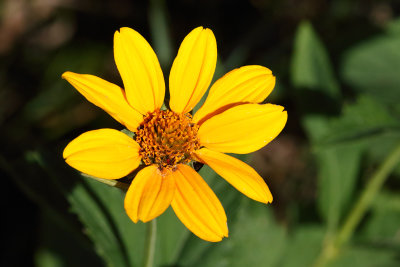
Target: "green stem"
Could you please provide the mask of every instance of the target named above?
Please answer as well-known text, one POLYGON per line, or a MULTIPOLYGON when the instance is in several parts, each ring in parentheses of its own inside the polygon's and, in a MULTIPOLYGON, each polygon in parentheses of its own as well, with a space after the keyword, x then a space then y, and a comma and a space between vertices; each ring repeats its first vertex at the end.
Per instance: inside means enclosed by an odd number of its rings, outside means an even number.
POLYGON ((381 190, 382 186, 393 170, 400 162, 400 144, 395 147, 395 148, 386 158, 369 180, 369 181, 342 226, 334 237, 328 241, 320 255, 317 259, 314 266, 324 266, 337 255, 341 247, 349 241, 360 222, 370 207, 377 193, 381 190))
POLYGON ((129 184, 122 182, 120 182, 116 180, 105 179, 92 176, 87 174, 81 173, 82 176, 88 178, 92 179, 105 184, 109 186, 115 187, 119 188, 125 192, 128 190, 129 186, 129 184))
POLYGON ((146 244, 145 252, 144 267, 153 267, 154 263, 154 259, 155 251, 156 240, 157 226, 156 219, 152 219, 147 225, 146 244))
POLYGON ((380 190, 385 181, 390 174, 400 161, 400 144, 388 156, 374 175, 370 180, 365 189, 363 193, 354 207, 341 229, 336 239, 335 245, 339 247, 348 242, 354 231, 357 226, 371 205, 372 202, 376 195, 380 190))

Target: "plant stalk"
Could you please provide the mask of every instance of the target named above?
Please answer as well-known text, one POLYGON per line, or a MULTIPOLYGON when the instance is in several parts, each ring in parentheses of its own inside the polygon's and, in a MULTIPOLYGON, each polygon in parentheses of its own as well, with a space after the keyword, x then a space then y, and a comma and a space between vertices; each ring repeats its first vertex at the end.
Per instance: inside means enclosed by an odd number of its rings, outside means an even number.
POLYGON ((367 184, 342 226, 334 237, 328 241, 314 265, 316 267, 326 266, 326 264, 337 256, 342 246, 348 242, 367 211, 368 211, 376 195, 381 189, 384 183, 394 169, 400 162, 400 143, 395 148, 385 159, 369 180, 367 184))
POLYGON ((146 242, 145 252, 144 267, 153 267, 154 263, 154 259, 156 243, 157 228, 157 224, 156 219, 152 219, 147 225, 146 242))

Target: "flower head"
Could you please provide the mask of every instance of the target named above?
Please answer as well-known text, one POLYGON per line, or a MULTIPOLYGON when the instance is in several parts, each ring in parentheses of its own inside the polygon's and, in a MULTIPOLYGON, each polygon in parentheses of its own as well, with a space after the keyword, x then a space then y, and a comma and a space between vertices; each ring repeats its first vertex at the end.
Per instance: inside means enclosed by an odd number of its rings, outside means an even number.
POLYGON ((170 109, 161 109, 164 101, 165 89, 164 78, 156 55, 145 39, 137 32, 129 28, 122 28, 114 35, 114 51, 115 61, 124 83, 124 89, 95 76, 65 72, 62 77, 72 84, 75 88, 91 102, 104 110, 135 134, 133 138, 119 131, 111 129, 103 129, 86 132, 70 142, 62 154, 68 164, 81 172, 94 176, 107 179, 119 179, 129 174, 142 164, 143 168, 135 176, 126 194, 125 201, 125 210, 132 221, 149 221, 160 215, 171 205, 175 213, 185 226, 200 238, 210 241, 218 241, 228 236, 227 219, 223 208, 217 197, 197 172, 187 164, 194 160, 206 164, 238 190, 247 196, 257 201, 268 203, 272 201, 272 196, 266 184, 253 168, 241 161, 224 153, 248 153, 258 150, 276 137, 286 124, 287 114, 283 107, 271 104, 260 104, 271 92, 275 84, 275 78, 270 70, 261 66, 245 66, 231 71, 214 83, 205 102, 193 117, 190 113, 209 87, 215 70, 217 55, 216 40, 211 30, 198 27, 186 36, 181 45, 172 66, 169 77, 170 109))

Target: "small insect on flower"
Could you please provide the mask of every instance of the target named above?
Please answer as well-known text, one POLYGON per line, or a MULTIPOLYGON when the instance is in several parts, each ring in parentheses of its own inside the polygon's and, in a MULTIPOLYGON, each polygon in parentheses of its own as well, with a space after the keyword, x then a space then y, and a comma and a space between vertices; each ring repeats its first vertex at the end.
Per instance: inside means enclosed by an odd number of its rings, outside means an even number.
POLYGON ((270 70, 261 66, 251 65, 232 70, 213 84, 204 105, 192 116, 190 113, 209 87, 215 70, 217 58, 217 47, 213 31, 199 27, 189 33, 182 42, 171 69, 169 78, 170 110, 161 109, 165 94, 165 82, 157 57, 149 44, 139 33, 129 28, 122 28, 114 34, 114 55, 116 64, 122 78, 125 90, 96 76, 66 72, 61 76, 72 84, 87 99, 107 112, 114 118, 135 134, 133 138, 119 131, 112 129, 102 129, 86 132, 69 143, 63 154, 65 161, 74 168, 86 174, 105 179, 118 179, 128 175, 138 167, 141 162, 146 166, 136 174, 127 192, 124 204, 126 212, 133 222, 141 221, 148 222, 161 214, 171 205, 176 215, 189 230, 202 239, 217 242, 228 236, 227 219, 221 203, 207 184, 195 170, 187 164, 193 161, 207 165, 238 190, 250 198, 263 203, 272 202, 272 196, 267 185, 254 169, 243 162, 223 153, 232 153, 243 154, 253 152, 265 146, 281 132, 287 122, 287 113, 282 106, 270 104, 260 104, 271 92, 275 85, 275 78, 270 70))

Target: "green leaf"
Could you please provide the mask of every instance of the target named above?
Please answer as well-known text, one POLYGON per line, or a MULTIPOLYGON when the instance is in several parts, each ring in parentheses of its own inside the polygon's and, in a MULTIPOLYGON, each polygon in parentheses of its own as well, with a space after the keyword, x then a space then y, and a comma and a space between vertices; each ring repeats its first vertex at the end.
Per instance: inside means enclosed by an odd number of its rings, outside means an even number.
POLYGON ((155 266, 168 266, 172 265, 177 262, 180 253, 185 245, 188 238, 191 233, 179 220, 175 214, 172 208, 170 207, 161 216, 157 218, 157 233, 156 248, 155 255, 156 259, 155 266))
POLYGON ((318 91, 334 98, 340 97, 340 92, 338 84, 334 76, 329 58, 327 52, 322 43, 313 29, 312 25, 308 22, 302 22, 299 26, 296 34, 294 46, 294 52, 291 64, 291 79, 294 86, 298 88, 306 88, 312 90, 318 91))
POLYGON ((395 246, 400 249, 400 237, 398 234, 400 231, 400 195, 386 191, 382 191, 376 198, 373 203, 371 214, 369 219, 363 228, 362 232, 361 237, 367 241, 376 243, 377 244, 386 244, 386 246, 395 246))
MULTIPOLYGON (((367 157, 366 162, 370 165, 374 165, 379 164, 384 157, 387 156, 387 152, 391 150, 395 146, 399 143, 400 137, 400 132, 389 132, 389 133, 381 135, 375 138, 370 139, 367 152, 367 157)), ((400 165, 398 165, 393 171, 394 178, 400 178, 400 165)))
MULTIPOLYGON (((326 125, 327 129, 326 134, 316 146, 316 157, 318 165, 319 187, 319 192, 318 205, 320 213, 327 222, 329 234, 334 232, 352 200, 352 194, 354 193, 356 182, 360 172, 361 158, 364 152, 368 149, 375 153, 380 150, 383 142, 393 144, 400 138, 400 125, 399 121, 393 118, 385 106, 376 101, 372 98, 367 96, 360 96, 355 103, 344 106, 343 113, 340 117, 331 119, 326 125), (389 133, 394 136, 390 137, 389 133)), ((381 160, 382 156, 386 155, 387 151, 386 149, 377 160, 378 163, 381 160)))
POLYGON ((330 145, 328 144, 336 145, 343 142, 358 142, 362 140, 368 141, 383 134, 400 134, 400 121, 391 114, 386 106, 367 95, 359 95, 355 103, 348 104, 343 107, 342 115, 339 117, 331 119, 329 123, 329 129, 321 140, 323 140, 320 144, 330 145))
POLYGON ((309 138, 312 143, 317 143, 325 139, 323 139, 330 131, 329 125, 329 121, 325 115, 319 114, 307 114, 302 117, 301 120, 302 125, 308 135, 309 138))
POLYGON ((392 267, 399 266, 399 262, 400 261, 396 260, 397 254, 393 251, 388 250, 384 248, 368 247, 351 247, 342 251, 336 259, 326 266, 333 267, 351 267, 355 266, 372 267, 379 266, 392 267))
POLYGON ((373 38, 362 43, 354 47, 347 51, 343 59, 342 70, 341 74, 346 82, 361 92, 369 93, 379 100, 389 104, 398 105, 398 100, 400 97, 399 83, 400 85, 400 75, 397 73, 400 68, 400 34, 389 34, 373 38))
POLYGON ((85 231, 94 242, 98 254, 106 260, 108 266, 130 266, 132 261, 132 266, 137 266, 141 264, 141 258, 143 254, 143 247, 138 244, 144 244, 144 234, 145 232, 144 225, 140 224, 134 225, 125 214, 123 207, 123 193, 118 189, 103 184, 91 179, 87 179, 82 183, 76 185, 72 190, 68 196, 72 209, 79 217, 86 227, 85 231), (138 242, 137 246, 131 242, 138 242), (128 257, 135 255, 132 259, 128 257))
POLYGON ((299 26, 296 34, 293 54, 291 64, 291 81, 296 90, 296 94, 301 111, 302 111, 301 122, 309 138, 314 142, 320 140, 328 131, 326 118, 330 113, 335 113, 340 105, 338 100, 340 97, 340 89, 333 73, 331 64, 326 50, 313 29, 312 25, 308 22, 302 22, 299 26))
POLYGON ((303 226, 300 228, 296 229, 291 237, 287 240, 288 247, 282 258, 282 262, 277 266, 287 267, 312 266, 317 256, 319 255, 323 241, 324 235, 324 230, 318 226, 303 226))
POLYGON ((35 252, 35 264, 36 266, 47 267, 63 267, 65 266, 62 258, 58 255, 54 253, 50 250, 47 248, 42 248, 35 252))
POLYGON ((393 34, 399 36, 400 34, 400 17, 397 18, 388 23, 386 30, 389 34, 393 34))
POLYGON ((286 234, 284 228, 276 224, 271 212, 271 207, 255 202, 243 197, 241 203, 238 208, 237 220, 230 224, 230 237, 215 245, 194 265, 197 266, 261 266, 276 266, 278 263, 284 251, 286 244, 286 234))
POLYGON ((319 193, 318 204, 320 213, 327 222, 329 232, 333 233, 337 227, 350 202, 360 169, 361 157, 367 149, 375 150, 376 146, 379 150, 380 142, 388 140, 388 134, 397 134, 397 140, 400 136, 400 123, 390 113, 386 107, 369 96, 360 95, 355 103, 345 105, 341 116, 325 121, 322 128, 325 127, 324 132, 320 131, 321 135, 319 140, 315 145, 316 157, 318 165, 319 187, 319 193))
POLYGON ((319 195, 318 202, 320 212, 326 220, 330 231, 334 231, 338 225, 351 199, 360 169, 361 157, 366 148, 378 146, 382 138, 386 140, 388 131, 400 130, 400 125, 398 121, 392 117, 386 108, 378 102, 371 98, 366 96, 360 96, 355 103, 346 105, 343 110, 343 114, 339 117, 332 119, 326 124, 327 130, 316 147, 316 156, 318 164, 319 188, 319 195))
POLYGON ((318 173, 319 185, 318 195, 319 193, 318 202, 319 212, 326 221, 329 234, 334 233, 338 226, 341 218, 345 212, 352 198, 355 186, 360 170, 360 163, 362 154, 364 150, 364 145, 359 143, 351 143, 351 144, 339 146, 333 146, 316 152, 316 157, 318 164, 318 173))

